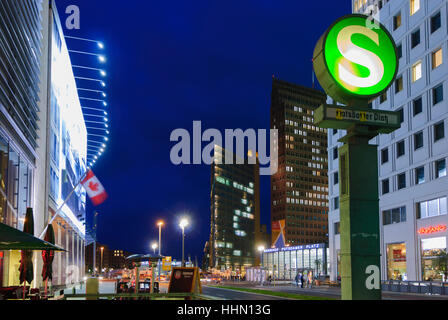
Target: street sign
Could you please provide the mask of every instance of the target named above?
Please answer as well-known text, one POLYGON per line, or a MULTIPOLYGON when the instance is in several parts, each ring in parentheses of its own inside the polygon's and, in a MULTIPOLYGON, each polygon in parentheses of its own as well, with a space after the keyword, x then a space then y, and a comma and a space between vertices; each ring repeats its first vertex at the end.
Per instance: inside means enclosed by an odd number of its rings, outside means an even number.
POLYGON ((386 134, 400 128, 401 123, 399 114, 397 112, 369 109, 371 108, 349 107, 337 105, 325 105, 320 106, 314 113, 314 123, 323 128, 328 128, 341 129, 345 130, 357 124, 362 125, 366 125, 377 128, 376 132, 386 134))
POLYGON ((162 261, 162 270, 165 271, 171 271, 172 265, 172 257, 167 257, 169 256, 165 257, 164 257, 162 261))
POLYGON ((175 267, 172 271, 170 280, 169 284, 168 293, 202 293, 202 289, 200 281, 199 272, 199 268, 195 267, 190 268, 180 267, 175 267))
POLYGON ((341 276, 341 296, 343 300, 354 299, 368 299, 377 300, 381 299, 379 208, 377 146, 369 144, 369 140, 381 133, 390 133, 399 128, 401 121, 399 113, 368 108, 368 103, 388 89, 395 79, 398 67, 396 46, 392 37, 385 27, 377 22, 372 23, 372 18, 364 15, 356 14, 342 17, 332 24, 319 40, 314 51, 313 62, 316 75, 324 91, 335 100, 333 105, 322 105, 314 112, 314 123, 320 127, 347 130, 345 137, 339 140, 345 144, 338 150, 339 164, 339 197, 341 276), (348 106, 338 106, 338 102, 348 106))
POLYGON ((397 50, 393 38, 385 27, 378 22, 372 23, 372 18, 359 14, 351 14, 339 19, 329 27, 319 40, 314 50, 313 61, 315 72, 319 82, 326 93, 336 101, 351 105, 365 105, 373 99, 389 88, 395 78, 398 68, 397 50))

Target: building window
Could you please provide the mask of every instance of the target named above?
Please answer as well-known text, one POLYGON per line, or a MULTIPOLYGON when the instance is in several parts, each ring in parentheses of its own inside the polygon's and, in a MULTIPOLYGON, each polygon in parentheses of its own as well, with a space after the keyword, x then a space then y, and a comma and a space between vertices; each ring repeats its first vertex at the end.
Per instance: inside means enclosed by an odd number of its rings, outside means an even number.
POLYGON ((387 276, 388 280, 407 280, 406 255, 406 247, 405 243, 398 243, 394 244, 388 244, 386 252, 387 256, 387 276))
POLYGON ((336 222, 335 224, 334 222, 334 234, 336 235, 340 234, 340 222, 336 222))
POLYGON ((445 136, 444 127, 444 123, 443 121, 435 125, 434 126, 434 142, 435 142, 444 138, 445 136))
POLYGON ((420 44, 420 29, 419 29, 415 31, 411 34, 411 49, 415 48, 416 46, 420 44))
POLYGON ((387 225, 399 223, 404 222, 406 222, 406 207, 404 206, 402 207, 396 208, 388 210, 383 211, 383 225, 387 225))
POLYGON ((381 164, 387 163, 389 159, 388 158, 388 148, 386 148, 381 150, 381 164))
POLYGON ((333 129, 333 135, 336 135, 338 131, 338 129, 333 129))
POLYGON ((406 177, 405 173, 404 173, 397 175, 397 180, 398 190, 400 190, 406 188, 406 177))
POLYGON ((397 143, 397 158, 398 158, 404 155, 405 153, 405 141, 403 140, 397 143))
POLYGON ((416 12, 420 10, 420 0, 410 0, 410 14, 411 16, 416 13, 416 12))
POLYGON ((401 76, 397 77, 397 78, 395 82, 395 93, 398 93, 403 90, 403 78, 404 77, 401 76))
POLYGON ((435 105, 442 101, 443 101, 443 84, 440 84, 432 90, 433 92, 433 105, 435 105))
POLYGON ((422 111, 422 97, 419 97, 413 101, 413 115, 415 116, 421 113, 422 111))
POLYGON ((441 197, 443 198, 439 198, 431 200, 418 203, 417 208, 418 208, 417 217, 418 219, 422 219, 430 217, 438 216, 447 214, 447 197, 441 197))
POLYGON ((339 197, 335 197, 334 199, 333 197, 333 206, 334 210, 340 209, 339 208, 339 197))
POLYGON ((399 13, 398 14, 394 16, 393 21, 393 30, 394 30, 398 29, 401 25, 402 23, 401 12, 399 13))
POLYGON ((383 195, 389 193, 389 179, 384 179, 386 180, 382 180, 382 193, 383 195))
POLYGON ((339 183, 338 176, 338 172, 337 172, 333 174, 333 179, 334 185, 335 185, 339 183))
POLYGON ((435 162, 436 178, 438 178, 445 177, 447 173, 446 170, 446 163, 445 159, 443 159, 435 162))
POLYGON ((431 33, 433 33, 441 27, 441 15, 439 11, 438 13, 431 17, 431 33))
POLYGON ((425 181, 424 171, 424 167, 420 167, 415 169, 415 177, 416 181, 415 182, 417 185, 420 184, 424 183, 425 181))
POLYGON ((438 238, 421 239, 422 256, 422 272, 424 281, 442 281, 445 277, 447 269, 447 260, 446 237, 436 237, 438 238))
POLYGON ((380 104, 386 101, 387 101, 387 91, 384 91, 380 96, 380 104))
POLYGON ((404 110, 405 109, 401 108, 398 110, 396 111, 400 114, 399 115, 400 124, 404 122, 404 110))
POLYGON ((400 43, 397 47, 397 55, 398 59, 401 59, 402 55, 402 44, 400 43))
POLYGON ((422 65, 421 61, 419 61, 413 65, 412 68, 412 82, 416 82, 418 80, 422 77, 422 65))
POLYGON ((432 53, 432 69, 434 69, 440 66, 443 62, 443 53, 442 48, 440 48, 438 49, 432 53))
POLYGON ((337 159, 338 157, 338 149, 336 146, 333 150, 333 160, 337 159))
POLYGON ((423 147, 423 131, 419 132, 414 135, 414 150, 416 150, 423 147))

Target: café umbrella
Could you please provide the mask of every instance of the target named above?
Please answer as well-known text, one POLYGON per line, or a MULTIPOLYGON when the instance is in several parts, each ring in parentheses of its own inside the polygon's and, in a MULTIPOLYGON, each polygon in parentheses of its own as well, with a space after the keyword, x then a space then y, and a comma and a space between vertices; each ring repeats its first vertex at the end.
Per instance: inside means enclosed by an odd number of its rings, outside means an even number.
MULTIPOLYGON (((19 269, 20 273, 20 283, 23 283, 23 298, 25 298, 26 281, 30 284, 34 280, 33 269, 32 257, 33 251, 29 250, 24 249, 26 250, 21 250, 21 257, 19 269)), ((34 223, 33 212, 32 208, 27 208, 24 224, 23 232, 32 235, 34 234, 34 223)))
MULTIPOLYGON (((54 258, 54 251, 52 250, 43 250, 42 252, 43 266, 42 274, 43 280, 45 283, 45 295, 47 294, 47 290, 48 280, 52 280, 53 271, 52 269, 52 265, 54 258)), ((55 241, 54 230, 52 226, 53 225, 49 225, 47 229, 46 234, 44 240, 49 243, 54 244, 55 241)))

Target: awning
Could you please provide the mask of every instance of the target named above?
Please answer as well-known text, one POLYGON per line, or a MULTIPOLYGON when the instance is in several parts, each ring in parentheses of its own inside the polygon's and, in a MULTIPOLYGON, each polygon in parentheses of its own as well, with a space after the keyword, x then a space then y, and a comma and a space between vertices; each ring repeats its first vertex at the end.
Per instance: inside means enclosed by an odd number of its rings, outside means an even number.
POLYGON ((66 251, 64 249, 42 240, 29 234, 23 232, 7 225, 0 223, 0 250, 43 250, 66 251))

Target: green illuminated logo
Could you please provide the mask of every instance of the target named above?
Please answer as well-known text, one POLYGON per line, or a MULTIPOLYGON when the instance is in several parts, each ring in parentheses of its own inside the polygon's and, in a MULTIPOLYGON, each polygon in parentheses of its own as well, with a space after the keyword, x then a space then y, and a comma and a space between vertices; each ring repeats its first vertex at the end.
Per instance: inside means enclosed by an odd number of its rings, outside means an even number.
POLYGON ((325 91, 337 101, 351 104, 364 103, 380 94, 389 87, 395 78, 398 66, 395 43, 386 29, 378 23, 376 28, 370 28, 372 24, 367 16, 361 15, 349 15, 338 20, 329 28, 319 41, 316 47, 314 55, 314 67, 318 79, 325 91))

